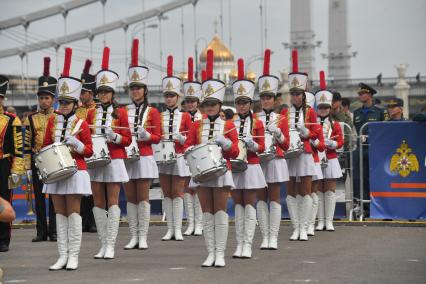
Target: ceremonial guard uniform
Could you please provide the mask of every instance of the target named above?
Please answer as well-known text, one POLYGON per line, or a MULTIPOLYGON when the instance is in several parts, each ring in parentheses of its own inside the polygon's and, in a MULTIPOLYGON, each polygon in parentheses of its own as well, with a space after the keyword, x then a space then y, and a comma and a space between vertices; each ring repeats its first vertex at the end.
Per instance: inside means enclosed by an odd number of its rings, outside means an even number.
POLYGON ((202 89, 203 95, 201 101, 206 117, 201 120, 195 122, 184 145, 184 149, 193 146, 209 143, 217 143, 222 149, 222 155, 225 160, 226 158, 227 170, 223 175, 205 181, 200 183, 195 183, 191 178, 190 187, 197 189, 203 212, 203 233, 208 253, 206 260, 202 264, 203 267, 225 267, 225 252, 229 226, 227 210, 227 202, 230 189, 235 189, 234 183, 232 178, 230 160, 236 158, 239 152, 238 147, 238 139, 234 124, 230 120, 226 121, 220 117, 220 110, 224 97, 226 89, 225 83, 219 80, 213 78, 213 52, 210 48, 207 52, 207 66, 206 79, 202 84, 202 89))
POLYGON ((49 268, 51 270, 59 270, 65 268, 68 270, 74 270, 78 268, 78 259, 82 237, 82 219, 80 215, 80 199, 82 195, 91 195, 90 179, 84 158, 87 158, 93 155, 92 141, 90 131, 86 121, 78 118, 75 114, 81 90, 81 80, 69 76, 72 49, 66 47, 64 69, 61 76, 58 80, 58 85, 57 89, 60 108, 61 113, 50 117, 47 124, 43 145, 44 147, 57 143, 63 143, 70 147, 72 157, 75 161, 77 166, 77 172, 71 176, 53 183, 45 184, 43 189, 43 193, 51 195, 56 209, 57 241, 59 257, 56 263, 49 268))
POLYGON ((39 104, 40 110, 29 115, 24 121, 25 131, 25 142, 24 147, 25 155, 25 168, 32 174, 27 174, 27 177, 31 177, 28 182, 32 182, 35 199, 36 224, 37 236, 31 240, 34 242, 46 241, 49 235, 50 241, 56 241, 56 218, 52 198, 49 196, 49 228, 47 224, 45 196, 42 192, 43 188, 43 184, 39 177, 34 161, 34 155, 38 153, 42 147, 48 119, 56 114, 53 108, 53 105, 57 81, 54 77, 50 76, 50 57, 44 57, 44 69, 43 76, 39 77, 38 82, 38 86, 37 96, 39 100, 39 104), (50 105, 41 102, 41 100, 50 100, 50 105))
POLYGON ((186 136, 192 125, 191 119, 188 113, 180 111, 177 106, 178 97, 180 96, 181 82, 180 78, 173 76, 173 57, 168 55, 167 72, 167 76, 163 78, 162 87, 167 109, 161 113, 161 135, 163 140, 174 141, 174 147, 177 157, 175 162, 168 164, 159 164, 160 184, 164 194, 164 211, 166 215, 168 229, 166 235, 161 239, 165 241, 171 240, 173 237, 179 241, 183 240, 182 231, 183 199, 185 183, 186 178, 190 176, 190 172, 182 154, 184 153, 183 145, 186 139, 186 136))
MULTIPOLYGON (((5 76, 0 75, 0 196, 4 199, 10 202, 12 201, 12 192, 8 185, 17 186, 20 180, 19 175, 24 174, 23 144, 21 122, 19 118, 13 114, 5 112, 3 104, 9 81, 5 76)), ((11 237, 11 223, 0 222, 0 252, 8 251, 11 237)))
POLYGON ((278 77, 269 74, 270 55, 270 51, 268 48, 265 53, 263 76, 258 79, 260 99, 262 106, 262 111, 257 113, 255 117, 262 121, 265 130, 264 134, 265 138, 265 152, 271 151, 275 155, 271 158, 261 160, 261 165, 267 184, 267 188, 258 190, 257 214, 260 230, 262 234, 262 242, 260 246, 261 249, 277 249, 278 245, 277 241, 280 226, 281 216, 280 189, 280 185, 289 180, 288 170, 283 151, 288 150, 290 140, 289 136, 288 121, 286 116, 281 117, 280 115, 274 112, 274 105, 278 88, 279 81, 278 77), (266 145, 266 135, 272 136, 272 145, 266 145))
POLYGON ((118 105, 114 98, 118 79, 118 74, 109 69, 109 48, 105 46, 103 54, 102 69, 96 74, 96 90, 100 105, 95 109, 89 111, 87 118, 89 125, 92 129, 92 134, 105 135, 110 156, 111 162, 105 166, 92 169, 89 172, 91 179, 95 206, 93 209, 98 235, 102 245, 100 251, 93 257, 98 258, 113 259, 115 254, 115 245, 118 232, 121 211, 118 205, 119 193, 121 184, 129 181, 128 173, 125 167, 124 160, 127 156, 125 148, 131 144, 131 133, 129 127, 128 116, 126 110, 118 105), (105 193, 108 195, 108 204, 106 204, 105 193), (107 206, 108 210, 104 210, 107 206))
POLYGON ((128 81, 132 103, 126 106, 130 128, 132 133, 132 139, 137 140, 137 146, 140 157, 136 161, 130 160, 124 160, 130 181, 125 186, 127 201, 127 215, 131 239, 124 249, 132 249, 136 247, 140 249, 148 249, 147 237, 150 219, 150 213, 149 190, 152 180, 159 177, 157 166, 153 155, 152 144, 158 144, 161 138, 160 121, 160 116, 157 109, 148 105, 148 97, 147 81, 149 70, 147 66, 139 66, 138 61, 138 55, 139 41, 134 38, 132 50, 132 63, 128 70, 128 81))

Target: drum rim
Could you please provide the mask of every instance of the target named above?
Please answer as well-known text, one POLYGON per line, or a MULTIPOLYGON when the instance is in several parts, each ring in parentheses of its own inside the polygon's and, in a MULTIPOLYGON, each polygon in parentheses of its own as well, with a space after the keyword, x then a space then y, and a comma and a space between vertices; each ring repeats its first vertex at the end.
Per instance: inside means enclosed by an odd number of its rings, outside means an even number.
POLYGON ((59 180, 57 180, 53 182, 48 182, 47 180, 54 174, 58 172, 59 171, 56 171, 47 175, 44 179, 42 175, 42 179, 43 183, 48 184, 56 183, 57 182, 64 179, 68 178, 70 176, 74 175, 78 170, 77 166, 75 164, 74 166, 70 166, 62 168, 61 171, 66 170, 72 170, 70 175, 68 175, 64 178, 59 180))
POLYGON ((223 164, 219 166, 215 166, 212 168, 196 175, 197 176, 192 177, 194 181, 198 183, 203 182, 205 182, 216 177, 219 177, 224 175, 227 171, 228 170, 227 167, 226 163, 223 163, 223 164), (198 178, 202 176, 207 174, 209 172, 205 172, 208 171, 212 171, 210 170, 215 169, 215 171, 214 172, 223 170, 225 171, 221 174, 217 176, 215 175, 210 178, 206 180, 199 181, 198 178))

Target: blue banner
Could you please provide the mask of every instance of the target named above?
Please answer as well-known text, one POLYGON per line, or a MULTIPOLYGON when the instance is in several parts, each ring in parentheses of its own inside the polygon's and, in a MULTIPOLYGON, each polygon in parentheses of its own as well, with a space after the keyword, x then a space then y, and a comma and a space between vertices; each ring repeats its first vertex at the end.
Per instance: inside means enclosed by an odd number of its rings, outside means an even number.
POLYGON ((387 219, 406 219, 410 220, 421 219, 426 219, 426 127, 426 123, 402 121, 400 122, 374 122, 369 124, 369 133, 370 195, 371 199, 370 218, 387 219))

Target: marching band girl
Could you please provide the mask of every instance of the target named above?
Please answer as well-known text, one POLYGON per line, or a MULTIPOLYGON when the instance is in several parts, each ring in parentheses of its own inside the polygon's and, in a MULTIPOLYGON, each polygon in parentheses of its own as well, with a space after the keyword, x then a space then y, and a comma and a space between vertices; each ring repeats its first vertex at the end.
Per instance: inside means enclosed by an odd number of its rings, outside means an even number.
POLYGON ((256 118, 252 113, 250 109, 254 94, 255 86, 254 82, 244 79, 244 63, 242 59, 238 59, 238 80, 233 83, 233 90, 237 114, 234 117, 233 121, 237 130, 239 138, 243 140, 247 147, 247 169, 241 172, 235 172, 233 169, 233 178, 236 189, 231 192, 235 207, 235 227, 236 231, 237 247, 233 255, 236 258, 252 258, 252 243, 255 231, 256 223, 256 211, 255 207, 256 201, 256 190, 262 189, 267 186, 260 164, 259 158, 256 153, 261 153, 265 150, 264 133, 264 127, 262 121, 256 118))
MULTIPOLYGON (((191 235, 193 234, 198 236, 202 234, 202 211, 200 202, 195 189, 189 188, 189 182, 190 178, 187 178, 187 181, 185 185, 184 202, 185 210, 188 222, 188 226, 186 232, 185 230, 184 235, 191 235)), ((202 94, 201 85, 199 82, 192 80, 194 79, 193 72, 193 59, 191 56, 188 60, 188 81, 183 84, 184 95, 185 95, 184 99, 186 103, 186 110, 189 114, 191 118, 191 122, 194 123, 194 122, 202 119, 202 115, 198 108, 200 102, 200 98, 202 94)))
POLYGON ((189 169, 182 155, 186 136, 192 124, 191 119, 189 114, 185 112, 181 112, 178 108, 178 100, 180 95, 181 83, 181 79, 177 77, 173 76, 173 57, 168 55, 167 70, 167 75, 163 80, 163 90, 165 102, 167 109, 161 113, 161 135, 163 139, 174 141, 174 145, 175 153, 179 156, 174 163, 162 165, 164 164, 159 164, 160 183, 164 196, 164 209, 166 216, 168 229, 166 234, 161 240, 167 241, 173 238, 178 241, 183 241, 182 231, 183 197, 185 184, 186 180, 190 175, 189 169))
POLYGON ((342 177, 342 171, 337 156, 336 150, 342 147, 344 142, 342 130, 338 121, 334 121, 331 119, 330 112, 333 96, 331 92, 326 89, 325 73, 321 70, 320 75, 320 90, 315 94, 318 116, 317 120, 321 125, 323 130, 325 149, 325 153, 327 162, 327 166, 323 170, 324 179, 320 184, 318 195, 318 223, 316 230, 324 230, 324 218, 325 220, 325 229, 328 231, 334 231, 333 220, 336 201, 335 195, 336 179, 342 177))
POLYGON ((128 115, 124 108, 119 107, 115 99, 116 84, 118 79, 118 74, 108 69, 109 65, 109 48, 105 46, 103 54, 102 69, 96 74, 96 84, 98 97, 100 104, 97 108, 89 111, 87 118, 90 127, 92 127, 92 134, 102 134, 106 137, 108 149, 110 154, 111 162, 107 165, 90 170, 94 200, 94 206, 93 211, 98 232, 99 239, 101 240, 101 249, 93 258, 113 259, 115 254, 115 245, 118 232, 120 216, 121 211, 118 205, 120 188, 121 184, 130 181, 123 160, 127 157, 125 147, 130 145, 131 141, 131 133, 129 128, 128 115), (106 203, 105 194, 107 194, 108 205, 106 203))
POLYGON ((70 147, 72 156, 75 160, 78 168, 77 172, 72 176, 54 183, 44 185, 43 193, 52 195, 53 201, 56 213, 57 237, 57 242, 59 254, 59 258, 56 263, 49 268, 51 270, 60 270, 64 268, 68 270, 74 270, 78 268, 78 258, 80 250, 82 235, 82 219, 80 215, 80 204, 82 195, 91 195, 90 183, 90 179, 84 158, 88 158, 93 154, 91 134, 87 122, 78 118, 75 114, 82 86, 81 80, 69 76, 72 50, 67 48, 65 54, 65 60, 64 69, 62 75, 58 80, 58 84, 57 91, 58 95, 60 112, 55 116, 51 116, 48 121, 43 146, 45 147, 54 143, 63 142, 70 147))
POLYGON ((308 74, 298 72, 297 54, 297 50, 293 50, 292 54, 293 66, 293 72, 289 74, 291 102, 292 106, 288 109, 282 111, 281 115, 288 116, 290 129, 297 129, 303 146, 303 152, 298 156, 288 160, 288 165, 290 180, 287 185, 287 205, 294 230, 289 240, 300 240, 304 241, 308 240, 307 231, 308 221, 311 211, 312 206, 311 189, 312 177, 315 173, 314 163, 312 155, 312 151, 309 139, 315 140, 318 135, 318 127, 315 125, 316 121, 316 115, 314 110, 306 105, 306 98, 304 94, 307 84, 308 74), (296 182, 299 178, 301 182, 299 186, 296 182))
POLYGON ((223 156, 226 160, 228 169, 223 176, 199 183, 195 183, 191 179, 190 186, 197 189, 197 193, 203 210, 203 222, 204 220, 203 233, 208 253, 206 260, 202 264, 203 267, 209 267, 213 266, 220 267, 225 267, 225 258, 224 258, 229 226, 227 210, 227 203, 229 190, 234 188, 234 184, 230 170, 230 159, 236 158, 239 152, 238 147, 238 139, 234 124, 230 121, 223 120, 220 116, 220 111, 225 94, 226 86, 224 82, 213 78, 213 50, 207 50, 207 79, 203 81, 202 85, 203 95, 202 104, 206 117, 201 120, 195 122, 189 134, 184 146, 185 150, 189 147, 206 143, 210 141, 215 141, 222 149, 223 156))
MULTIPOLYGON (((270 50, 265 50, 263 77, 262 75, 258 80, 259 84, 260 101, 263 110, 255 115, 263 122, 265 129, 265 134, 271 133, 273 137, 273 144, 275 149, 273 158, 261 162, 261 166, 268 186, 257 190, 257 213, 260 230, 262 234, 262 238, 261 249, 272 249, 276 250, 278 246, 277 242, 281 218, 280 184, 289 180, 288 170, 286 161, 283 152, 287 150, 289 146, 289 136, 288 121, 286 116, 281 117, 280 115, 274 112, 276 94, 278 89, 279 79, 275 76, 269 74, 270 50)), ((269 150, 265 148, 265 151, 269 150)))
POLYGON ((132 50, 132 61, 128 71, 129 86, 132 103, 126 106, 126 109, 133 137, 136 136, 140 157, 137 161, 126 161, 125 163, 130 181, 124 185, 127 201, 127 215, 131 239, 124 249, 131 249, 136 248, 143 249, 148 249, 147 237, 150 219, 150 213, 149 190, 153 179, 158 178, 158 169, 153 155, 152 144, 157 144, 160 140, 160 116, 157 109, 148 105, 148 98, 147 79, 149 71, 148 67, 138 65, 138 53, 139 43, 138 39, 134 39, 132 50))

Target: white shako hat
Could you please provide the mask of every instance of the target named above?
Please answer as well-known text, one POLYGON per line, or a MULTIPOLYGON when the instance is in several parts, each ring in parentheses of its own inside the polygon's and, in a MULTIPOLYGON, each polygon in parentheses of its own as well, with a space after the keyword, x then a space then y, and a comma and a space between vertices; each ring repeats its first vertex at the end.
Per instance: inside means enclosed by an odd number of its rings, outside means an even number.
POLYGON ((332 102, 333 94, 329 91, 326 88, 326 84, 325 75, 324 71, 320 71, 320 90, 315 93, 315 99, 316 105, 317 107, 321 105, 326 105, 331 107, 332 106, 332 102))
POLYGON ((67 100, 78 101, 81 93, 82 88, 82 84, 81 80, 73 77, 69 76, 71 63, 72 53, 72 48, 65 48, 65 55, 63 71, 57 82, 57 87, 56 91, 58 95, 58 100, 67 100))
POLYGON ((194 98, 199 100, 200 101, 202 96, 202 92, 201 83, 194 81, 193 64, 193 58, 189 56, 188 61, 188 81, 184 82, 183 85, 184 98, 194 98))
POLYGON ((264 55, 263 75, 258 78, 259 95, 262 96, 263 94, 267 94, 275 96, 277 95, 279 83, 279 78, 273 75, 270 75, 270 57, 271 53, 270 49, 266 49, 264 55))
POLYGON ((306 91, 308 78, 308 74, 304 73, 298 71, 298 54, 297 49, 293 49, 292 52, 292 63, 293 69, 291 73, 289 73, 289 91, 292 92, 302 92, 306 91))
POLYGON ((104 47, 103 53, 102 64, 101 70, 96 74, 96 88, 97 92, 98 92, 106 90, 107 91, 111 91, 115 92, 116 90, 117 84, 119 77, 119 75, 115 72, 111 70, 109 70, 109 59, 110 51, 109 47, 104 47))
POLYGON ((241 98, 250 99, 248 100, 252 101, 254 97, 255 86, 255 84, 252 80, 245 79, 244 74, 244 62, 242 58, 238 59, 238 80, 234 81, 232 85, 234 97, 234 101, 235 101, 241 98))
POLYGON ((163 94, 173 93, 179 96, 181 95, 181 80, 179 77, 173 76, 173 56, 169 55, 167 59, 167 76, 163 78, 162 82, 163 94))
POLYGON ((216 100, 222 103, 224 99, 226 88, 226 84, 222 81, 218 79, 213 79, 213 50, 209 49, 207 52, 205 79, 205 81, 203 77, 202 88, 202 94, 201 103, 208 102, 206 101, 216 100))
POLYGON ((138 64, 138 58, 139 40, 135 38, 133 41, 131 53, 132 54, 130 67, 128 69, 128 84, 129 88, 136 86, 144 87, 147 86, 147 81, 149 72, 149 68, 138 64))

